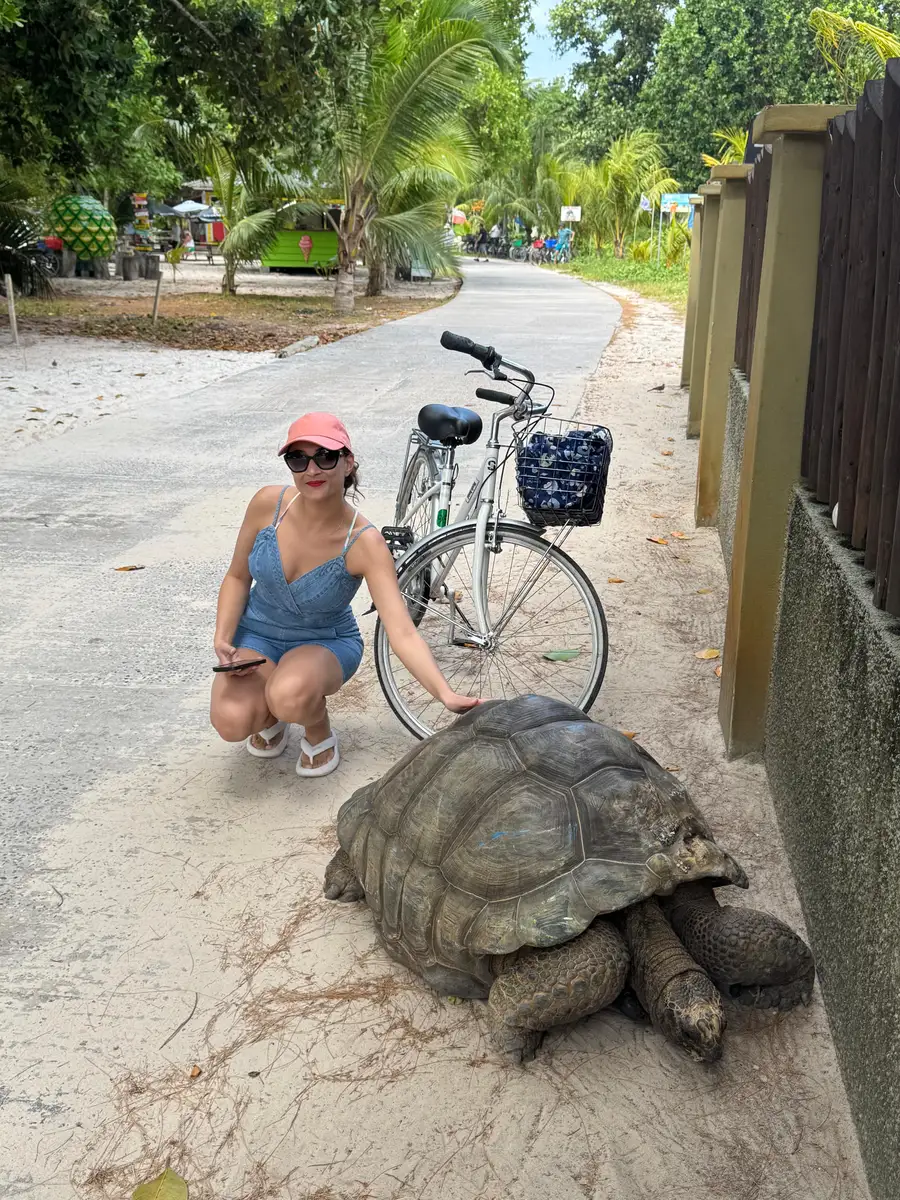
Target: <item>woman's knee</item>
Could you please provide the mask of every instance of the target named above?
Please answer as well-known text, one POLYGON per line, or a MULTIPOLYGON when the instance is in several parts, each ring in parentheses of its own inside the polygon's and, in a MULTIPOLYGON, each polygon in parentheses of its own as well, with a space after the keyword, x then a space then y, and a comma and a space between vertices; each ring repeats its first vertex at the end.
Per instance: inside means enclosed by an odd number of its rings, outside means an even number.
POLYGON ((266 692, 266 699, 270 712, 280 720, 296 721, 304 717, 319 706, 324 706, 324 696, 320 686, 315 681, 292 675, 279 678, 276 672, 267 683, 266 692))
POLYGON ((213 727, 222 739, 228 742, 240 742, 258 730, 257 714, 246 706, 220 702, 211 704, 210 720, 213 727))

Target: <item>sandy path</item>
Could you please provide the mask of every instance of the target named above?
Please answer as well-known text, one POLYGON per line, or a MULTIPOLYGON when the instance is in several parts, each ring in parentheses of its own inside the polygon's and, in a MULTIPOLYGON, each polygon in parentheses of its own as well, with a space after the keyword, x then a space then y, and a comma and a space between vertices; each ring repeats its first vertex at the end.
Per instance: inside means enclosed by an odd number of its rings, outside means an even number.
MULTIPOLYGON (((821 1002, 779 1020, 732 1014, 726 1058, 714 1069, 695 1066, 653 1032, 607 1012, 550 1036, 537 1062, 522 1070, 500 1060, 486 1039, 476 1004, 443 1002, 383 956, 364 907, 329 906, 320 895, 337 806, 358 785, 381 774, 410 743, 380 701, 370 657, 333 707, 346 758, 340 772, 311 786, 298 787, 291 754, 266 764, 214 742, 205 725, 205 686, 168 690, 168 679, 197 648, 173 627, 162 659, 123 687, 120 721, 83 731, 105 747, 105 769, 79 788, 68 820, 49 833, 24 893, 41 933, 16 932, 19 954, 5 978, 14 1036, 0 1069, 9 1086, 0 1160, 11 1194, 116 1198, 168 1162, 191 1182, 191 1200, 643 1200, 865 1200, 867 1194, 821 1002), (167 727, 167 737, 152 744, 135 730, 135 721, 167 727)), ((629 730, 683 778, 754 882, 750 899, 800 925, 800 916, 760 764, 725 761, 715 717, 717 678, 695 651, 721 645, 724 575, 715 531, 691 531, 696 445, 684 441, 685 401, 677 387, 681 327, 663 306, 633 299, 596 375, 567 380, 567 393, 584 392, 584 413, 612 426, 617 445, 604 525, 574 535, 569 548, 594 576, 609 611, 610 670, 593 715, 629 730)), ((115 630, 126 642, 139 629, 138 600, 159 570, 183 613, 207 614, 195 576, 213 586, 247 490, 243 485, 213 494, 182 484, 177 514, 127 551, 149 570, 113 579, 136 597, 115 630)), ((589 307, 597 294, 572 281, 544 284, 537 269, 521 268, 523 294, 546 297, 538 315, 551 356, 561 338, 578 335, 571 299, 589 307)), ((445 317, 424 315, 327 348, 337 364, 374 346, 397 355, 404 329, 434 332, 445 317)), ((376 522, 389 517, 388 479, 368 446, 372 486, 364 509, 376 522)), ((48 602, 49 638, 65 645, 68 617, 48 602)), ((461 318, 479 298, 465 290, 451 311, 461 318)), ((499 322, 505 301, 500 291, 483 295, 499 322)), ((41 752, 24 726, 14 741, 32 754, 41 752)), ((68 783, 62 763, 47 778, 48 789, 68 783)), ((176 454, 164 431, 159 454, 176 454)), ((606 310, 596 309, 599 345, 606 310)), ((111 459, 116 489, 123 467, 111 459)))

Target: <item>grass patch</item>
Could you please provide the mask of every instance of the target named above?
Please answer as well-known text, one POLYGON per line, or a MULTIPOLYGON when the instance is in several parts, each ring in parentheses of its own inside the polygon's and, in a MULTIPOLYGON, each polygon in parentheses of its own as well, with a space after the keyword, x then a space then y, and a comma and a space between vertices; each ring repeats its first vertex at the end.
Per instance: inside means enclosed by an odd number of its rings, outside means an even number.
POLYGON ((617 284, 631 289, 648 298, 667 302, 682 315, 686 312, 688 287, 688 271, 681 267, 667 268, 663 265, 657 266, 655 262, 638 262, 629 258, 617 259, 610 251, 595 255, 580 257, 570 264, 557 269, 586 279, 617 284))

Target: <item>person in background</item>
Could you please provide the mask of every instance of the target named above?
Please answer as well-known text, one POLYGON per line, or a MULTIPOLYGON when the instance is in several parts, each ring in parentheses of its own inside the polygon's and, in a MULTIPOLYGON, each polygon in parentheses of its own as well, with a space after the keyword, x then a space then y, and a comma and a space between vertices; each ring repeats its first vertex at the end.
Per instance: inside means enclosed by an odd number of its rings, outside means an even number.
POLYGON ((503 234, 502 228, 496 221, 489 232, 489 242, 492 247, 496 249, 500 244, 503 234))

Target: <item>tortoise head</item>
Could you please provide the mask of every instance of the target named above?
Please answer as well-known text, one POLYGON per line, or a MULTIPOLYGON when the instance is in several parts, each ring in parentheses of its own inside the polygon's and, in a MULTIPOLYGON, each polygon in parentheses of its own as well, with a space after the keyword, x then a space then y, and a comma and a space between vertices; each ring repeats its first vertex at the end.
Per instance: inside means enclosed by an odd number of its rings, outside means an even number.
POLYGON ((714 886, 721 886, 728 883, 744 888, 748 888, 748 881, 745 873, 739 864, 713 841, 697 833, 688 833, 665 851, 654 854, 647 860, 647 867, 659 881, 655 889, 657 894, 666 895, 682 884, 701 879, 707 880, 714 886))
POLYGON ((700 970, 683 974, 669 981, 665 988, 656 1012, 656 1020, 662 1032, 696 1061, 710 1063, 718 1061, 721 1056, 726 1022, 721 996, 718 990, 705 973, 700 970))

